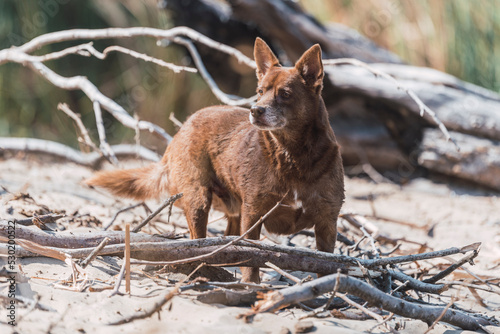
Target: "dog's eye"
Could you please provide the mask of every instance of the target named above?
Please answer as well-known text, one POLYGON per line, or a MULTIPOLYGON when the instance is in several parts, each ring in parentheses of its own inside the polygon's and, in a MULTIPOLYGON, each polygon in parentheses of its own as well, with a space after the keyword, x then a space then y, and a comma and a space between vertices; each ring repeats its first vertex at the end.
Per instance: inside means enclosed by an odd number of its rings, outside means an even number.
POLYGON ((287 99, 292 95, 287 91, 282 91, 281 93, 280 91, 280 96, 285 99, 287 99))
POLYGON ((258 95, 263 95, 263 89, 258 89, 257 91, 258 95))

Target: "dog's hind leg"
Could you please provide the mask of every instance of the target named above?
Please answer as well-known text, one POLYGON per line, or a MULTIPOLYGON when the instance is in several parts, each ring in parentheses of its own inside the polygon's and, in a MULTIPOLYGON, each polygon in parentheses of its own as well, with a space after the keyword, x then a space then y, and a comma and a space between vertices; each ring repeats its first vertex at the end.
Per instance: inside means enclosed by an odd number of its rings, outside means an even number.
POLYGON ((188 225, 191 239, 205 238, 207 233, 207 229, 208 217, 212 200, 212 194, 209 189, 203 188, 198 188, 196 192, 185 194, 182 202, 188 225))
POLYGON ((234 235, 240 235, 240 223, 241 217, 239 216, 226 216, 227 218, 228 223, 224 234, 225 236, 234 235))

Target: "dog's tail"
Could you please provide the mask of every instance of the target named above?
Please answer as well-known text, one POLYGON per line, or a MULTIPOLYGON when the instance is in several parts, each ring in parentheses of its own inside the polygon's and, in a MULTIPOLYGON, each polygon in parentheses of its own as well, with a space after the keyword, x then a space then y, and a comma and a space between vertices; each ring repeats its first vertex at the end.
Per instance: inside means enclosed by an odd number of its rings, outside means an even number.
POLYGON ((132 169, 108 171, 99 172, 89 179, 84 181, 87 185, 105 188, 112 193, 118 196, 132 198, 138 200, 144 200, 154 198, 159 198, 162 193, 166 192, 167 188, 167 180, 165 168, 161 163, 154 163, 145 167, 132 169))

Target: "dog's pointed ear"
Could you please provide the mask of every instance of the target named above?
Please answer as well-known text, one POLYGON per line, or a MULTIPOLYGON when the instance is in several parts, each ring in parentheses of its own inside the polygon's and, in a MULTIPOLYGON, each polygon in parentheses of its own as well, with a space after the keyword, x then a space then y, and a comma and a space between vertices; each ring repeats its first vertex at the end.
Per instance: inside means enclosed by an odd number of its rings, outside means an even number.
POLYGON ((321 48, 319 44, 316 44, 309 49, 308 49, 296 63, 295 67, 299 72, 305 81, 307 85, 317 88, 319 87, 319 92, 322 87, 324 73, 323 69, 322 56, 321 48))
POLYGON ((254 57, 257 67, 256 72, 258 80, 261 81, 270 68, 274 66, 280 66, 279 61, 272 51, 269 47, 261 38, 257 37, 255 42, 254 53, 254 57))

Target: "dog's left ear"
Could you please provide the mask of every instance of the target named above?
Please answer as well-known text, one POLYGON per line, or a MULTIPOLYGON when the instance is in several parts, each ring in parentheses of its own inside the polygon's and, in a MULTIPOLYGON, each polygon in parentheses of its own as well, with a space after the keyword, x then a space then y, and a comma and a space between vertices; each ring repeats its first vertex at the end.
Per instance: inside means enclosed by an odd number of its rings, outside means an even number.
POLYGON ((308 49, 296 63, 295 67, 299 72, 305 81, 307 85, 314 87, 317 91, 317 92, 321 91, 323 80, 324 73, 323 69, 321 48, 319 44, 316 44, 309 49, 308 49))

